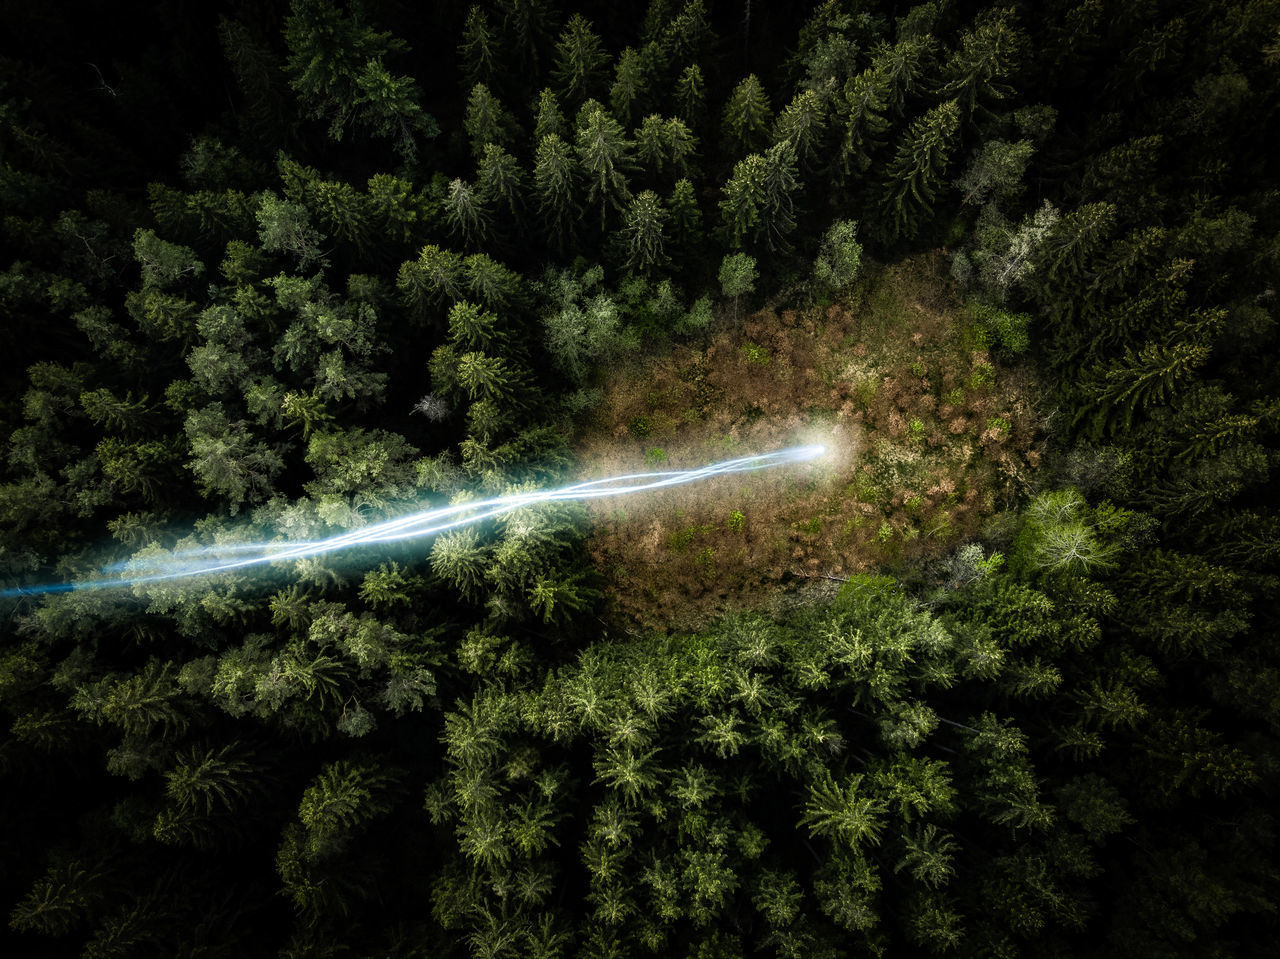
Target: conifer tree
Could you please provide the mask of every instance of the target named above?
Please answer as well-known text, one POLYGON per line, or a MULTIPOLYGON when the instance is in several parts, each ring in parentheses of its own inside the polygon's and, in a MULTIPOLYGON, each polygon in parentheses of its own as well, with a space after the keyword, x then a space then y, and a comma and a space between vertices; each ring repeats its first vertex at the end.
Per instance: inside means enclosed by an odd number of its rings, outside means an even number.
POLYGON ((540 76, 554 35, 555 18, 549 0, 498 0, 497 6, 502 16, 502 32, 509 48, 515 51, 516 76, 540 76))
POLYGON ((815 92, 824 100, 839 92, 854 72, 858 49, 851 36, 854 20, 841 6, 838 0, 826 0, 817 5, 800 30, 796 49, 786 63, 787 75, 792 84, 800 89, 815 92))
POLYGON ((631 196, 628 186, 627 171, 630 167, 632 144, 625 137, 621 125, 597 105, 587 116, 578 128, 575 147, 580 168, 588 186, 587 202, 600 205, 600 229, 604 233, 609 209, 620 210, 631 196))
POLYGON ((875 51, 871 69, 878 75, 883 86, 885 102, 889 111, 896 116, 902 115, 908 96, 921 90, 934 53, 935 43, 931 37, 904 38, 892 46, 882 45, 875 51))
POLYGON ((407 156, 413 155, 415 136, 434 136, 438 131, 434 119, 421 110, 416 82, 410 78, 393 76, 382 63, 385 56, 407 50, 404 41, 361 24, 357 17, 346 17, 328 0, 295 0, 285 24, 285 41, 290 53, 285 69, 310 116, 330 120, 329 137, 339 141, 349 125, 368 127, 374 136, 394 137, 398 149, 407 156))
POLYGON ((647 190, 635 196, 626 212, 624 220, 624 233, 627 251, 626 265, 628 270, 643 275, 648 275, 664 264, 667 258, 664 252, 664 225, 667 215, 658 196, 652 191, 647 190))
POLYGON ((459 236, 468 247, 480 248, 492 235, 492 214, 488 195, 480 193, 473 184, 457 178, 450 182, 443 204, 447 220, 454 235, 459 236))
POLYGON ((883 208, 888 221, 884 228, 889 237, 914 232, 931 211, 931 206, 949 164, 959 126, 960 114, 956 101, 948 101, 931 110, 914 122, 899 143, 890 167, 883 208))
POLYGON ((550 88, 544 88, 540 93, 535 109, 534 140, 535 147, 541 143, 544 137, 550 134, 554 134, 562 138, 566 137, 569 131, 557 97, 550 88))
POLYGON ((701 70, 695 62, 687 66, 676 83, 674 91, 674 99, 677 115, 691 128, 696 127, 700 119, 705 106, 705 86, 701 70))
POLYGON ((680 13, 670 20, 662 32, 660 43, 668 61, 674 64, 693 64, 700 61, 710 45, 714 42, 715 36, 710 27, 705 0, 687 0, 680 13))
POLYGON ((504 210, 507 222, 517 228, 523 219, 525 190, 527 179, 516 160, 500 146, 490 143, 485 146, 483 157, 478 165, 475 191, 487 208, 504 210))
POLYGON ((797 167, 795 150, 790 142, 784 141, 774 145, 764 156, 762 218, 765 241, 771 251, 787 251, 791 248, 787 237, 796 227, 794 196, 802 187, 797 178, 797 167))
POLYGON ((571 108, 596 95, 602 87, 609 58, 588 20, 580 14, 574 14, 567 23, 557 44, 555 60, 552 70, 552 77, 565 101, 571 108))
POLYGON ((504 147, 510 143, 513 122, 503 107, 485 85, 477 83, 470 91, 464 122, 464 127, 470 139, 473 156, 477 159, 483 158, 485 145, 496 144, 504 147))
POLYGON ((731 153, 739 155, 761 149, 767 142, 772 115, 768 99, 758 78, 752 73, 738 84, 726 105, 722 117, 721 129, 724 140, 731 153))
POLYGON ((812 91, 803 91, 779 114, 773 129, 774 142, 787 142, 802 168, 807 166, 811 158, 819 149, 827 120, 825 107, 820 97, 812 91))
POLYGON ((1009 10, 991 10, 981 13, 973 28, 962 33, 960 48, 953 53, 943 70, 944 83, 939 91, 940 96, 955 99, 967 116, 973 114, 979 105, 1002 99, 1012 94, 1012 88, 1004 81, 1015 69, 1022 45, 1022 38, 1010 22, 1012 16, 1009 10))
POLYGON ((722 221, 731 246, 740 247, 749 234, 754 234, 760 219, 760 210, 764 200, 765 159, 758 154, 752 154, 736 164, 731 178, 726 184, 719 204, 722 221))
POLYGON ((498 39, 485 10, 478 5, 473 5, 468 10, 458 51, 462 64, 462 80, 466 89, 474 89, 477 84, 492 88, 495 82, 496 62, 499 58, 498 39))
POLYGON ((563 252, 573 236, 578 219, 579 208, 577 200, 580 178, 577 160, 571 146, 555 134, 548 134, 539 143, 534 174, 534 191, 538 200, 540 216, 544 231, 553 244, 563 252))
POLYGON ((845 174, 866 172, 871 163, 871 154, 884 143, 880 138, 889 128, 889 122, 883 115, 887 105, 888 90, 882 74, 877 70, 868 69, 846 82, 842 98, 837 101, 837 111, 843 123, 843 136, 840 149, 841 169, 845 174))
POLYGON ((701 213, 694 188, 690 180, 682 178, 676 182, 666 203, 673 246, 679 251, 690 250, 701 233, 701 213))
POLYGON ((626 127, 632 126, 634 113, 644 99, 646 80, 642 69, 641 56, 631 47, 626 47, 620 55, 615 70, 615 79, 610 89, 609 100, 612 114, 626 127))

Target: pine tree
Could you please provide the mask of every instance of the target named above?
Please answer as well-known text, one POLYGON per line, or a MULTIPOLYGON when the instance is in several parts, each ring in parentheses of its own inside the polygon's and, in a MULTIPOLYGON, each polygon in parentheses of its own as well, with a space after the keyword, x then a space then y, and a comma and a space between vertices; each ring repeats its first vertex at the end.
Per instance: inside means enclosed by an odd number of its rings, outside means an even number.
POLYGON ((556 134, 548 134, 539 142, 534 175, 534 191, 538 199, 540 216, 545 235, 562 252, 569 248, 580 215, 577 200, 580 174, 572 147, 556 134))
POLYGON ((448 315, 449 340, 451 345, 460 352, 476 350, 484 351, 501 344, 505 337, 501 330, 496 316, 465 300, 460 300, 453 305, 448 315))
POLYGON ((595 107, 579 127, 576 138, 576 152, 582 172, 588 184, 587 203, 599 203, 601 232, 605 232, 609 208, 620 210, 631 197, 626 173, 630 166, 631 142, 626 139, 619 123, 601 108, 595 107))
POLYGON ((489 205, 489 197, 476 190, 475 186, 460 179, 455 179, 450 182, 443 204, 447 220, 454 235, 459 236, 467 246, 474 248, 481 247, 492 236, 492 211, 489 205))
POLYGON ((516 160, 500 146, 490 143, 485 146, 483 157, 478 165, 475 190, 483 205, 489 209, 504 210, 507 223, 518 229, 523 220, 524 206, 524 193, 527 187, 527 179, 516 160))
POLYGON ((579 14, 574 14, 568 22, 557 44, 552 76, 567 104, 573 107, 596 95, 603 84, 608 57, 599 38, 586 18, 579 14))
POLYGON ((464 86, 468 89, 474 89, 476 85, 494 86, 496 69, 495 62, 499 55, 497 37, 483 8, 474 4, 468 11, 458 51, 462 64, 462 75, 464 86))
POLYGON ((420 319, 425 319, 429 307, 460 296, 462 288, 463 257, 452 251, 444 250, 434 245, 423 246, 417 260, 404 263, 400 268, 397 279, 397 287, 403 300, 420 319))
POLYGON ((359 765, 346 760, 340 760, 326 766, 304 792, 299 808, 298 816, 305 830, 305 849, 308 860, 320 860, 330 857, 344 850, 359 827, 391 810, 397 776, 374 765, 359 765))
POLYGON ((896 116, 902 116, 908 95, 920 90, 932 64, 935 43, 931 37, 902 39, 893 46, 881 45, 875 52, 871 69, 877 74, 883 90, 887 109, 896 116))
POLYGON ((800 30, 796 49, 786 63, 787 76, 793 85, 803 90, 815 92, 825 101, 839 92, 854 73, 858 49, 851 35, 854 19, 842 8, 838 0, 826 0, 818 5, 800 30))
POLYGON ((954 52, 943 70, 944 82, 938 95, 956 100, 967 115, 972 115, 983 103, 982 112, 988 112, 985 103, 1006 98, 1014 91, 1003 81, 1016 70, 1024 39, 1010 23, 1011 15, 1008 10, 992 10, 981 13, 973 29, 962 33, 960 49, 954 52))
POLYGON ((889 177, 883 207, 889 222, 885 227, 886 234, 893 237, 918 230, 920 222, 931 213, 931 206, 949 163, 959 126, 959 109, 955 101, 948 101, 931 110, 914 122, 898 144, 894 159, 889 167, 889 177))
POLYGON ((738 84, 726 105, 722 117, 722 134, 727 147, 734 156, 760 149, 767 143, 772 114, 768 99, 760 82, 754 74, 750 74, 738 84))
POLYGON ((758 154, 753 154, 736 163, 732 176, 725 186, 719 205, 723 224, 732 247, 741 247, 745 239, 756 232, 761 217, 761 207, 764 201, 765 159, 758 154))
POLYGON ((421 237, 438 214, 437 205, 421 193, 415 193, 411 183, 388 174, 377 174, 368 181, 368 196, 364 206, 372 221, 381 226, 383 234, 390 240, 409 245, 421 237))
POLYGON ((704 0, 688 0, 681 12, 668 23, 662 32, 660 43, 668 62, 676 64, 693 64, 699 62, 716 38, 710 27, 704 0))
POLYGON ((295 0, 285 24, 284 34, 289 56, 285 66, 292 86, 310 116, 330 120, 329 137, 340 141, 348 125, 369 127, 374 136, 395 136, 397 148, 407 156, 412 156, 414 135, 434 136, 437 130, 434 120, 421 110, 416 82, 408 77, 394 77, 383 65, 383 57, 408 50, 404 41, 361 24, 357 17, 346 17, 328 0, 295 0))
POLYGON ((1036 263, 1036 272, 1043 278, 1039 288, 1047 293, 1081 276, 1085 266, 1102 248, 1113 228, 1117 211, 1114 205, 1107 203, 1095 203, 1080 207, 1058 220, 1040 248, 1036 263))
POLYGON ((774 125, 773 136, 775 143, 785 142, 789 145, 801 167, 806 167, 812 155, 819 152, 827 120, 824 104, 817 94, 811 91, 804 91, 796 96, 792 101, 779 115, 774 125))
POLYGON ((465 599, 474 601, 483 596, 486 588, 484 576, 488 556, 487 552, 480 544, 474 529, 468 528, 441 534, 433 543, 430 560, 433 573, 445 581, 465 599))
POLYGON ((697 141, 684 122, 676 118, 663 118, 655 113, 645 118, 636 136, 635 145, 636 156, 649 171, 651 180, 656 180, 668 165, 676 177, 688 176, 690 162, 696 153, 697 141))
POLYGON ((826 835, 845 845, 852 851, 857 851, 860 844, 876 845, 884 825, 881 818, 887 810, 884 802, 869 795, 867 790, 862 787, 863 775, 848 776, 844 785, 837 783, 829 771, 824 769, 808 788, 808 796, 803 815, 797 825, 807 827, 811 836, 826 835))
POLYGON ((842 98, 837 100, 836 108, 844 128, 840 151, 841 169, 846 175, 855 172, 865 172, 871 164, 871 154, 884 143, 880 138, 889 127, 889 121, 882 116, 887 104, 887 87, 880 72, 867 70, 846 82, 842 98))
POLYGON ((520 296, 521 284, 520 277, 514 272, 484 253, 468 255, 462 263, 468 292, 490 308, 497 309, 511 306, 520 296))
POLYGON ((765 241, 771 251, 787 252, 791 248, 786 236, 793 231, 796 225, 794 205, 794 196, 802 187, 796 176, 796 157, 794 149, 789 142, 784 141, 774 145, 765 155, 763 168, 761 218, 765 241))
MULTIPOLYGON (((1184 387, 1209 358, 1210 347, 1196 343, 1183 342, 1171 344, 1149 343, 1138 350, 1127 349, 1123 359, 1095 372, 1089 392, 1098 412, 1097 427, 1121 425, 1127 429, 1138 411, 1148 409, 1155 404, 1167 402, 1177 389, 1184 387), (1121 417, 1120 421, 1112 418, 1118 413, 1121 417)), ((1079 415, 1086 415, 1087 407, 1079 415)))
POLYGON ((661 173, 668 155, 665 122, 659 114, 651 114, 644 119, 635 137, 635 151, 638 161, 654 176, 661 173))
POLYGON ((313 208, 329 235, 347 244, 357 252, 363 254, 367 247, 370 234, 370 226, 366 198, 361 196, 350 184, 339 181, 319 181, 314 184, 311 192, 313 208))
POLYGON ((615 79, 610 91, 610 101, 611 111, 626 128, 633 124, 633 112, 641 105, 645 92, 646 79, 642 70, 641 57, 632 47, 627 47, 622 52, 616 65, 615 79))
POLYGON ((491 143, 506 147, 511 141, 513 122, 500 103, 484 85, 478 83, 470 90, 463 127, 470 139, 473 156, 477 159, 483 158, 485 146, 491 143))
POLYGON ((667 261, 664 251, 664 226, 667 216, 657 195, 652 191, 644 191, 633 199, 625 215, 624 234, 627 252, 626 266, 629 271, 647 276, 667 261))
POLYGON ((701 117, 705 104, 705 85, 700 67, 695 63, 686 67, 677 82, 674 91, 674 100, 678 117, 684 121, 690 128, 695 128, 701 117))
POLYGON ((554 134, 562 138, 566 137, 569 131, 557 97, 550 88, 544 88, 539 94, 535 112, 534 137, 535 145, 541 144, 543 138, 550 134, 554 134))

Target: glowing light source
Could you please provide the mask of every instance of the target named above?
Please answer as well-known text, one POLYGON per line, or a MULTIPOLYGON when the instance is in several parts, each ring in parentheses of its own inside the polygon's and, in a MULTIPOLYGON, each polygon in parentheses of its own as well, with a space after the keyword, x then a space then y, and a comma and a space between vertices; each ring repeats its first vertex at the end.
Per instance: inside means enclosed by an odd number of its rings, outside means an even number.
POLYGON ((597 499, 632 494, 697 482, 717 476, 762 470, 806 462, 822 457, 827 452, 824 444, 812 444, 732 459, 689 470, 636 473, 576 483, 556 489, 524 492, 419 511, 318 540, 227 543, 153 557, 138 558, 104 568, 102 573, 117 573, 115 577, 6 589, 0 595, 9 596, 114 588, 200 576, 327 554, 351 548, 423 538, 475 524, 520 508, 547 502, 597 499))

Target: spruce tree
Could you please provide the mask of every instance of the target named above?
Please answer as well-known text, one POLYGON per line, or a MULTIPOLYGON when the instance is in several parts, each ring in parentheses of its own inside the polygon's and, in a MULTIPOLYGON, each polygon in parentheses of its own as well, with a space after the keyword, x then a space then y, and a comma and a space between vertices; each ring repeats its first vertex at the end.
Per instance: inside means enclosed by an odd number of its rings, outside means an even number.
POLYGON ((700 67, 695 63, 685 67, 675 86, 673 97, 677 114, 690 128, 696 127, 701 118, 705 103, 705 85, 700 67))
POLYGON ((754 74, 750 74, 738 84, 726 105, 722 115, 721 129, 723 139, 731 155, 740 155, 760 149, 766 144, 772 115, 768 99, 760 82, 754 74))
POLYGON ((664 252, 664 225, 667 215, 657 194, 647 190, 635 196, 625 214, 623 231, 627 250, 626 266, 628 270, 641 275, 648 275, 664 264, 667 258, 664 252))
POLYGON ((646 79, 643 72, 641 58, 634 48, 628 47, 620 54, 615 70, 615 78, 609 94, 611 111, 626 128, 632 126, 634 113, 641 105, 645 95, 646 79))
POLYGON ((468 99, 464 127, 470 140, 473 156, 479 160, 484 154, 485 146, 492 143, 504 147, 510 142, 513 122, 501 104, 485 85, 478 83, 471 89, 468 99))
POLYGON ((887 236, 914 235, 924 220, 930 215, 937 190, 949 165, 959 127, 960 113, 956 101, 948 101, 931 110, 911 124, 899 143, 893 160, 889 167, 889 177, 882 205, 886 221, 883 228, 887 236))
POLYGON ((535 147, 541 143, 544 137, 550 134, 555 134, 563 138, 569 133, 565 118, 555 94, 550 88, 544 88, 539 94, 535 109, 534 134, 533 138, 535 147))
POLYGON ((843 125, 843 136, 840 147, 841 170, 844 174, 863 173, 870 167, 872 154, 885 142, 881 138, 891 125, 883 115, 887 106, 888 90, 882 74, 870 68, 846 82, 842 97, 837 102, 836 108, 843 125))
POLYGON ((1013 92, 1006 80, 1015 70, 1024 40, 1011 23, 1012 14, 1005 10, 983 11, 973 28, 962 33, 960 48, 953 53, 943 70, 944 83, 939 91, 939 95, 956 100, 967 116, 980 108, 989 113, 986 104, 1006 98, 1013 92))
POLYGON ((822 137, 827 121, 826 110, 822 99, 812 91, 804 91, 796 96, 778 116, 774 124, 773 135, 774 142, 786 142, 794 153, 801 167, 807 167, 814 154, 820 152, 822 137))
POLYGON ((555 134, 547 134, 539 143, 534 174, 534 188, 544 233, 560 251, 566 250, 579 220, 578 187, 581 177, 577 159, 570 145, 555 134))
POLYGON ((474 185, 456 177, 449 185, 443 204, 447 221, 454 235, 460 237, 467 246, 474 248, 481 247, 492 235, 492 210, 489 205, 490 199, 488 195, 480 193, 474 185))
POLYGON ((627 173, 629 169, 632 144, 625 136, 621 125, 601 108, 596 106, 578 128, 575 147, 580 168, 588 186, 587 203, 599 204, 601 233, 605 231, 609 209, 620 210, 630 198, 627 173))
POLYGON ((500 58, 497 36, 484 9, 478 5, 473 5, 468 10, 458 51, 462 64, 462 80, 466 88, 473 89, 478 84, 490 87, 495 85, 496 60, 500 58))
POLYGON ((589 21, 579 14, 574 14, 567 23, 556 46, 556 55, 551 75, 566 103, 572 108, 597 95, 603 84, 608 57, 599 38, 593 30, 589 21))

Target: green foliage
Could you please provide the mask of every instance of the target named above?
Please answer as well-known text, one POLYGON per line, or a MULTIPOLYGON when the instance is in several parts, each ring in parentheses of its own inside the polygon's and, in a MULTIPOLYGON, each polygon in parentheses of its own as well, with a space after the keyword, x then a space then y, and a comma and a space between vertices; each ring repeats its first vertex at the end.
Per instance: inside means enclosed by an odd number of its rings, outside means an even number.
MULTIPOLYGON (((105 21, 62 2, 21 19, 0 83, 0 295, 6 449, 0 466, 0 550, 8 640, 0 654, 0 754, 11 953, 109 955, 1117 955, 1144 957, 1263 954, 1274 939, 1277 521, 1268 484, 1276 461, 1274 69, 1280 60, 1274 3, 780 5, 719 10, 720 44, 705 0, 662 1, 591 24, 575 6, 512 0, 455 9, 296 0, 275 11, 120 20, 111 58, 82 62, 105 21), (662 634, 623 613, 660 587, 610 554, 590 525, 611 515, 560 501, 525 507, 422 541, 111 589, 23 590, 23 585, 111 576, 250 540, 301 544, 401 515, 575 483, 607 382, 640 345, 673 356, 690 392, 677 417, 639 388, 618 441, 656 470, 686 458, 707 396, 726 386, 695 361, 705 349, 844 422, 856 479, 860 431, 887 415, 910 457, 925 458, 947 428, 972 435, 986 470, 958 483, 951 460, 901 478, 892 506, 843 525, 819 508, 792 515, 768 541, 769 482, 705 515, 675 490, 676 524, 638 540, 669 561, 688 599, 662 634), (833 334, 890 285, 906 307, 890 329, 833 334), (713 295, 764 304, 749 333, 711 332, 713 295), (948 283, 913 248, 943 249, 970 316, 952 329, 948 283), (918 354, 924 340, 981 352, 959 373, 918 354), (1004 402, 991 387, 1015 358, 1027 402, 1004 402), (791 561, 760 565, 760 550, 790 543, 791 561), (800 339, 769 341, 770 309, 800 339), (731 610, 747 591, 767 614, 731 610)), ((727 448, 778 433, 760 404, 716 431, 727 448)), ((795 474, 777 471, 779 510, 795 474)))
POLYGON ((738 298, 754 289, 754 284, 758 276, 755 258, 743 253, 727 255, 722 262, 719 273, 719 281, 723 295, 738 298))
POLYGON ((552 310, 544 315, 545 343, 549 354, 560 370, 576 382, 584 382, 595 365, 615 361, 635 347, 634 336, 624 327, 618 306, 607 293, 595 290, 603 278, 603 271, 596 267, 579 277, 571 271, 549 271, 544 281, 544 287, 550 299, 552 310))
POLYGON ((829 297, 846 288, 858 277, 862 260, 862 246, 856 241, 857 225, 856 221, 838 220, 831 225, 824 237, 813 267, 813 280, 816 297, 829 297))
POLYGON ((283 31, 289 55, 284 67, 307 115, 329 121, 329 138, 341 140, 348 127, 367 128, 372 135, 393 139, 397 150, 408 159, 414 156, 417 137, 432 138, 440 132, 434 119, 420 109, 417 82, 410 77, 392 75, 383 62, 385 57, 408 50, 405 42, 361 23, 358 16, 346 16, 329 0, 294 0, 283 31))
POLYGON ((663 227, 667 215, 654 191, 644 191, 633 198, 624 218, 624 234, 627 250, 627 269, 646 276, 665 263, 663 227))
POLYGON ((311 225, 308 212, 303 205, 285 200, 268 191, 263 196, 256 213, 259 230, 259 239, 265 251, 285 253, 295 258, 297 269, 306 270, 315 265, 325 265, 327 261, 320 249, 325 237, 311 225))
POLYGON ((1028 328, 1031 322, 1031 316, 1025 313, 1015 314, 998 307, 973 301, 970 305, 970 312, 976 322, 985 330, 990 333, 1003 350, 1014 355, 1025 353, 1029 345, 1029 337, 1028 328))
POLYGON ((754 152, 764 147, 767 141, 772 114, 768 98, 759 80, 754 74, 750 74, 737 85, 724 109, 721 124, 722 134, 731 155, 754 152))
POLYGON ((626 139, 621 125, 597 105, 588 111, 576 134, 575 148, 581 171, 587 183, 587 204, 599 204, 601 233, 605 231, 609 209, 618 210, 631 198, 627 175, 631 162, 631 142, 626 139))
POLYGON ((890 222, 884 228, 888 236, 894 237, 918 230, 924 212, 928 210, 949 164, 960 121, 959 107, 953 99, 939 105, 914 122, 899 142, 894 158, 888 167, 889 177, 885 194, 884 211, 890 222))
POLYGON ((571 106, 577 105, 596 94, 602 84, 608 57, 599 38, 594 32, 589 21, 580 14, 573 14, 567 23, 556 46, 556 54, 551 74, 566 102, 571 106))
POLYGON ((511 138, 514 121, 486 86, 482 83, 476 83, 471 89, 467 104, 464 128, 469 136, 473 155, 478 159, 484 155, 485 147, 491 144, 505 146, 511 138))

